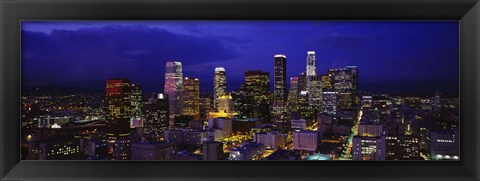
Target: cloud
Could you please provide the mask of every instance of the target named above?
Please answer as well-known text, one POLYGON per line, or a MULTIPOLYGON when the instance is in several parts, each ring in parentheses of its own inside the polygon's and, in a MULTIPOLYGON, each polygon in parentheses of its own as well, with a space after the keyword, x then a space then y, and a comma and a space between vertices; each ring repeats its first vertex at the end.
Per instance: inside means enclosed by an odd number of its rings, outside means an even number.
POLYGON ((119 76, 135 79, 142 82, 163 82, 164 64, 166 60, 174 60, 183 62, 185 66, 203 65, 212 62, 230 60, 236 52, 234 46, 225 41, 225 37, 197 36, 174 33, 163 29, 137 25, 133 26, 124 26, 112 25, 92 28, 83 28, 76 30, 54 30, 49 34, 30 31, 22 31, 22 60, 24 85, 32 85, 58 83, 63 84, 74 84, 89 81, 104 81, 105 79, 119 76))

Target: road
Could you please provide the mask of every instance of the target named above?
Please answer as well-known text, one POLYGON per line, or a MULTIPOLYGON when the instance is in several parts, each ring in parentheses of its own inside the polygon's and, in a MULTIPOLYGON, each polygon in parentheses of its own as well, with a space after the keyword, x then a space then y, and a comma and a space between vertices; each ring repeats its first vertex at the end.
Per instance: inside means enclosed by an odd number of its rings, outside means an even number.
POLYGON ((353 137, 358 134, 358 127, 363 114, 363 110, 362 112, 363 107, 361 107, 358 114, 354 124, 351 130, 351 134, 349 136, 345 145, 347 145, 347 148, 344 150, 339 158, 339 160, 350 160, 351 158, 351 152, 353 144, 352 141, 353 141, 353 137))

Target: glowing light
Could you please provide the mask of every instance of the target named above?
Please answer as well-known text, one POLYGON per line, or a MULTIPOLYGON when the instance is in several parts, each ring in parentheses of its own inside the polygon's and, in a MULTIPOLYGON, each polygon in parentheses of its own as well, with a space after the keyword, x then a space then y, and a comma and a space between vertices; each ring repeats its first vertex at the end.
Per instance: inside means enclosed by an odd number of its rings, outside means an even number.
POLYGON ((315 54, 315 51, 309 51, 306 53, 310 55, 311 54, 315 54))
POLYGON ((216 67, 215 70, 215 72, 222 72, 220 71, 225 72, 225 69, 222 67, 216 67))
POLYGON ((275 54, 274 57, 277 58, 285 58, 287 57, 283 54, 275 54))

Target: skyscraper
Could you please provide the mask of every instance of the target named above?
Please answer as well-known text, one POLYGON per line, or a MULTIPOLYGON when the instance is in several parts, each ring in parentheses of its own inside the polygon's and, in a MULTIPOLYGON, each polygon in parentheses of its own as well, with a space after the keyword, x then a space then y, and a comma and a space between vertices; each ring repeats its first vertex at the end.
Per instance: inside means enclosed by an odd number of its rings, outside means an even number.
POLYGON ((131 153, 129 136, 131 131, 130 126, 130 120, 133 107, 131 99, 132 89, 129 79, 117 78, 115 79, 110 79, 106 81, 106 96, 105 96, 107 112, 107 124, 108 128, 107 132, 108 152, 110 158, 116 160, 126 160, 130 159, 131 153))
POLYGON ((191 116, 195 119, 199 119, 200 117, 200 88, 199 80, 196 78, 189 77, 185 77, 183 82, 184 94, 183 92, 184 97, 183 110, 183 115, 191 116))
POLYGON ((308 93, 308 101, 312 106, 312 107, 316 112, 321 106, 321 96, 322 98, 321 91, 322 93, 321 82, 322 82, 321 77, 317 75, 317 73, 315 51, 308 51, 307 54, 306 63, 307 61, 306 70, 307 91, 308 93))
POLYGON ((154 94, 144 106, 143 109, 143 113, 145 121, 144 125, 145 129, 144 131, 145 133, 154 135, 156 137, 162 136, 164 130, 168 128, 169 124, 169 102, 168 95, 161 93, 157 94, 154 94))
POLYGON ((285 103, 286 101, 287 90, 286 77, 286 71, 287 73, 286 66, 286 56, 282 54, 277 54, 275 55, 274 56, 274 102, 277 103, 285 103))
POLYGON ((253 109, 255 118, 260 118, 264 121, 271 121, 270 109, 269 107, 271 103, 270 94, 270 83, 269 72, 265 72, 258 70, 245 70, 245 77, 244 88, 246 92, 246 96, 253 96, 253 107, 249 109, 253 109))
POLYGON ((142 99, 143 95, 142 94, 142 89, 140 84, 131 84, 130 93, 130 98, 132 110, 131 108, 130 125, 130 127, 133 128, 139 127, 143 127, 143 123, 144 121, 142 113, 143 104, 142 99))
POLYGON ((288 131, 288 124, 289 120, 286 108, 287 89, 286 82, 286 56, 282 54, 275 54, 274 57, 274 85, 273 116, 273 120, 275 125, 278 130, 283 131, 288 131))
POLYGON ((358 68, 355 66, 346 66, 348 67, 341 68, 329 69, 329 74, 332 75, 333 85, 333 90, 338 93, 340 97, 339 102, 339 107, 342 109, 351 109, 356 97, 358 88, 358 68))
POLYGON ((226 83, 226 73, 224 68, 222 67, 217 67, 215 68, 214 83, 214 107, 217 108, 218 100, 219 97, 225 95, 227 90, 226 83))
POLYGON ((170 111, 169 115, 170 125, 174 125, 173 124, 174 117, 182 114, 183 106, 183 79, 182 66, 181 62, 171 61, 167 61, 166 63, 165 76, 165 81, 164 90, 165 94, 168 94, 169 101, 170 111))
POLYGON ((287 104, 287 108, 289 111, 290 112, 296 112, 298 108, 298 101, 299 87, 298 83, 299 79, 298 77, 291 77, 290 80, 290 88, 288 94, 287 104))
POLYGON ((131 85, 129 79, 118 78, 106 80, 106 96, 105 96, 107 112, 107 123, 109 130, 108 132, 115 135, 119 134, 130 133, 130 122, 132 106, 131 97, 131 85))

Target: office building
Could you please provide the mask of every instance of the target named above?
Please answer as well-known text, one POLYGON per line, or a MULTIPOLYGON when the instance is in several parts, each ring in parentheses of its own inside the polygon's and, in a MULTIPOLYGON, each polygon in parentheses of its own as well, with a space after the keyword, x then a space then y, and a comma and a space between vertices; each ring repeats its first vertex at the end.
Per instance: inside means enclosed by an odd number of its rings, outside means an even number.
POLYGON ((217 108, 218 100, 220 96, 226 95, 227 90, 226 77, 226 73, 224 68, 222 67, 217 67, 215 68, 214 81, 214 108, 217 108))
POLYGON ((165 75, 164 93, 168 95, 169 101, 169 121, 170 121, 169 125, 173 125, 174 117, 182 114, 183 108, 183 79, 182 66, 181 62, 171 61, 166 62, 165 75))
POLYGON ((281 133, 276 131, 272 131, 270 132, 265 132, 255 133, 253 136, 253 142, 260 143, 264 144, 265 145, 267 149, 276 149, 282 145, 284 141, 283 137, 281 133))
POLYGON ((183 94, 184 98, 183 103, 183 115, 192 117, 194 119, 199 119, 200 117, 200 86, 199 79, 191 77, 185 77, 183 81, 183 94))
POLYGON ((161 93, 156 94, 154 93, 150 99, 145 104, 143 108, 143 113, 145 121, 144 124, 144 132, 147 134, 152 134, 158 137, 163 136, 163 131, 169 128, 169 102, 168 95, 161 93))
POLYGON ((309 131, 305 130, 299 131, 298 130, 292 132, 293 144, 293 149, 296 150, 310 151, 312 152, 316 151, 318 143, 319 138, 317 137, 319 136, 317 131, 309 131))

